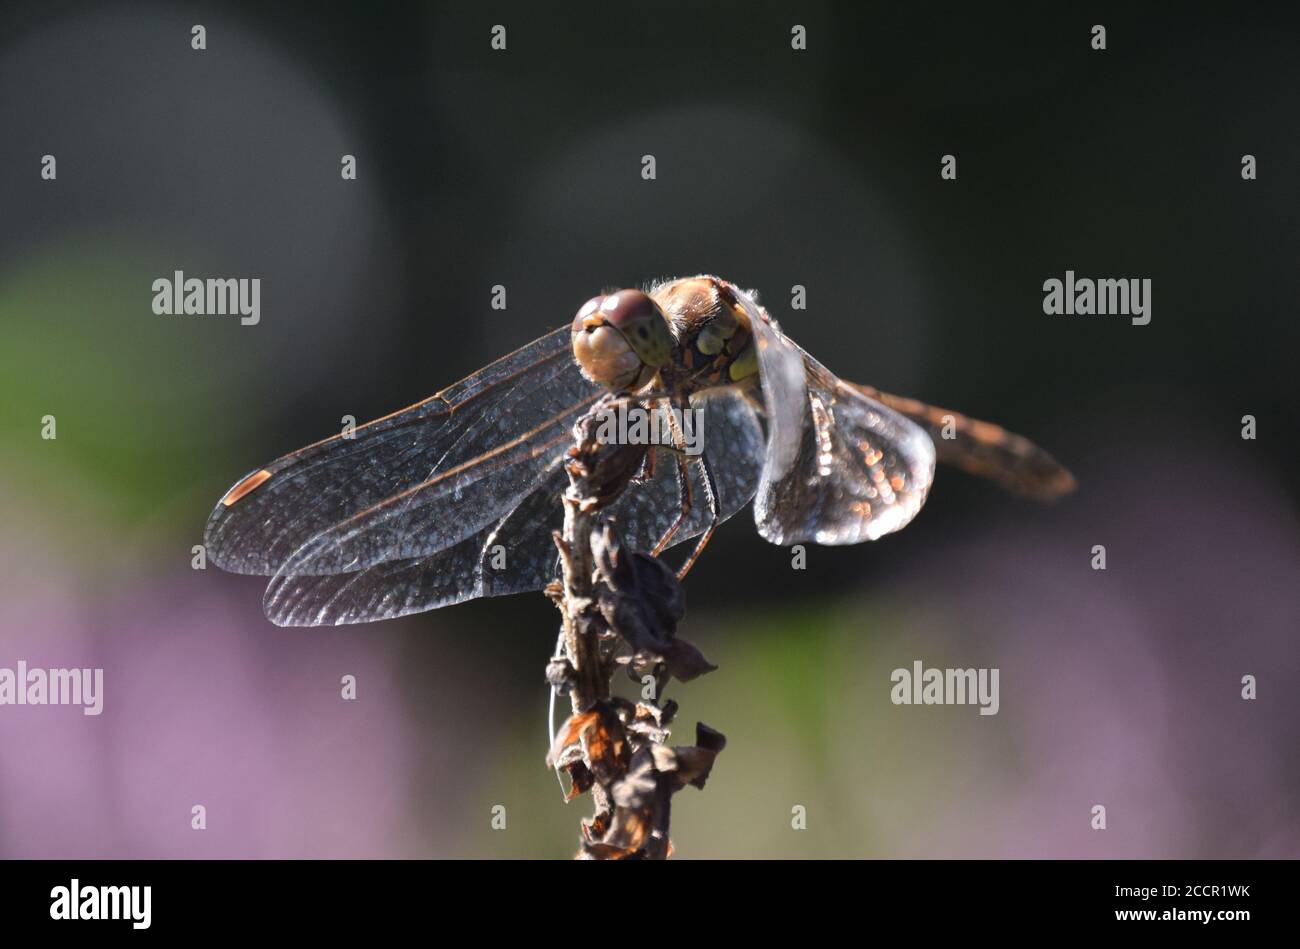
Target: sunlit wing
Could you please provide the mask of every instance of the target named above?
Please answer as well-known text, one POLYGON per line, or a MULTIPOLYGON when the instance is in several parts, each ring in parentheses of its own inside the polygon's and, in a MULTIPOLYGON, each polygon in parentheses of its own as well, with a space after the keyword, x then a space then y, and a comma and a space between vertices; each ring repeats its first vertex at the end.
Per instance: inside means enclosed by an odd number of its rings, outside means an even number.
POLYGON ((808 407, 808 395, 802 354, 759 309, 754 306, 747 295, 741 293, 737 298, 748 316, 759 368, 759 392, 749 394, 758 404, 766 430, 766 441, 760 476, 754 500, 754 520, 761 534, 774 543, 782 543, 776 531, 770 536, 764 525, 775 524, 779 514, 775 507, 786 492, 784 485, 798 468, 808 407))
POLYGON ((283 457, 243 479, 226 494, 209 519, 204 538, 210 560, 225 570, 252 574, 348 572, 389 561, 413 559, 451 547, 491 525, 534 488, 538 477, 567 443, 571 424, 599 398, 601 391, 582 377, 571 356, 569 328, 561 327, 418 404, 357 428, 351 437, 334 436, 283 457))
MULTIPOLYGON (((552 532, 560 528, 563 517, 560 497, 568 482, 559 457, 540 475, 533 491, 497 521, 452 546, 427 556, 381 563, 354 572, 331 575, 276 575, 268 586, 263 604, 268 617, 278 625, 329 625, 382 620, 438 608, 474 598, 538 590, 559 574, 552 532)), ((763 432, 753 409, 742 393, 716 389, 698 402, 704 410, 705 451, 715 472, 721 519, 730 517, 753 498, 764 450, 763 432)), ((660 451, 654 477, 648 482, 631 484, 607 511, 615 517, 627 547, 647 552, 680 512, 673 455, 660 451)), ((699 534, 707 523, 701 474, 693 468, 691 481, 697 504, 674 540, 679 544, 699 534)))
POLYGON ((348 624, 393 618, 446 606, 478 597, 539 589, 556 574, 556 550, 550 534, 561 522, 560 496, 567 481, 559 455, 550 467, 540 474, 537 487, 522 502, 491 525, 449 547, 427 556, 380 563, 349 573, 325 575, 292 575, 282 572, 271 578, 263 601, 267 617, 282 627, 348 624))
POLYGON ((1070 472, 1050 454, 1030 440, 994 424, 974 419, 948 409, 935 407, 913 399, 892 395, 862 384, 851 384, 856 390, 892 408, 921 425, 932 438, 939 461, 991 480, 1015 494, 1041 500, 1050 500, 1072 491, 1077 484, 1070 472))
POLYGON ((806 541, 829 545, 851 544, 874 539, 904 527, 921 509, 933 479, 935 449, 925 431, 899 413, 839 380, 756 312, 752 314, 759 359, 762 398, 769 421, 768 444, 754 511, 758 531, 770 542, 783 545, 806 541))

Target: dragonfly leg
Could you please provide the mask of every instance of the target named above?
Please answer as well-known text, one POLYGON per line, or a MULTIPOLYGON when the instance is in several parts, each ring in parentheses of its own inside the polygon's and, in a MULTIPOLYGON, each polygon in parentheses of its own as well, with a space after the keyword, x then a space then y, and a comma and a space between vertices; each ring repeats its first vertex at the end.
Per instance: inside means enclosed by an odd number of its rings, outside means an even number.
POLYGON ((656 470, 657 453, 653 449, 649 449, 646 453, 640 469, 636 475, 632 479, 633 483, 645 484, 653 481, 656 470))
POLYGON ((640 470, 632 479, 633 483, 645 484, 653 481, 656 469, 656 462, 657 454, 653 451, 647 451, 640 470))
POLYGON ((720 512, 715 478, 710 464, 706 455, 701 455, 696 459, 702 472, 710 521, 691 554, 677 573, 677 578, 683 581, 709 542, 720 521, 720 512))
POLYGON ((651 556, 657 556, 666 548, 681 526, 693 511, 694 499, 688 460, 684 452, 685 438, 672 411, 667 411, 665 415, 669 426, 676 465, 676 472, 679 490, 680 510, 678 516, 652 549, 651 556))
POLYGON ((693 511, 693 492, 690 473, 686 457, 681 454, 675 454, 677 479, 679 488, 680 510, 678 516, 651 550, 651 555, 657 557, 666 548, 685 521, 693 511))

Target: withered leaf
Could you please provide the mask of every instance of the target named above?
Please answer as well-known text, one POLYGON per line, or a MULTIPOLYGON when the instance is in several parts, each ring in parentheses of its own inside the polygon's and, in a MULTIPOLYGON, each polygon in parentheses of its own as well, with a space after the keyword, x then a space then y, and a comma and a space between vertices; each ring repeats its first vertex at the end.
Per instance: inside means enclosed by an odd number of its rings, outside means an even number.
POLYGON ((593 537, 593 554, 601 586, 597 596, 599 609, 609 626, 636 650, 662 651, 670 643, 678 621, 686 614, 684 593, 673 571, 656 558, 637 552, 626 551, 618 534, 612 525, 607 524, 593 537))
POLYGON ((625 848, 602 842, 585 842, 579 856, 580 858, 598 860, 620 860, 633 858, 636 854, 636 849, 625 848))
POLYGON ((565 795, 565 800, 570 801, 589 790, 595 783, 594 777, 582 762, 578 760, 563 766, 569 775, 571 783, 565 795))
POLYGON ((589 709, 570 716, 562 727, 548 756, 548 763, 553 767, 568 767, 579 761, 604 785, 618 776, 625 770, 629 753, 624 726, 615 708, 605 702, 598 702, 589 709))
POLYGON ((717 669, 715 665, 708 662, 698 648, 683 640, 673 639, 662 654, 669 673, 680 681, 686 682, 717 669))

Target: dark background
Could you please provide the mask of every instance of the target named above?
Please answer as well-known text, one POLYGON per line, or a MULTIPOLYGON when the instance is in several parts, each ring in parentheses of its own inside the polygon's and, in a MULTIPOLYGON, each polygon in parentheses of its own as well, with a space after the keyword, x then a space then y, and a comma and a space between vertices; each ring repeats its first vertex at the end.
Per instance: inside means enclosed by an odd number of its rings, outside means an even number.
POLYGON ((945 470, 915 525, 874 545, 811 549, 807 571, 757 537, 747 512, 726 525, 690 578, 688 635, 722 668, 680 691, 682 738, 697 715, 732 738, 708 791, 682 797, 674 821, 683 855, 1056 856, 1285 856, 1299 845, 1296 483, 1297 125, 1300 69, 1294 18, 1264 8, 906 9, 872 5, 54 4, 8 7, 0 34, 0 496, 6 511, 0 663, 103 665, 109 692, 99 719, 67 709, 0 709, 0 854, 27 856, 563 855, 577 825, 545 771, 541 668, 556 631, 553 609, 538 595, 474 603, 377 627, 278 631, 260 616, 260 583, 189 568, 209 508, 237 476, 296 446, 419 399, 556 325, 598 289, 705 271, 756 289, 791 337, 843 376, 994 420, 1049 447, 1081 480, 1077 495, 1044 509, 945 470), (891 706, 888 671, 920 658, 930 665, 1001 667, 1002 713, 891 706), (153 315, 151 281, 174 272, 262 278, 262 321, 153 315), (1152 321, 1043 315, 1042 282, 1065 273, 1153 280, 1152 321), (339 703, 336 682, 350 672, 362 681, 358 703, 339 703), (1100 801, 1113 813, 1109 833, 1088 829, 1089 808, 1100 801), (202 835, 188 828, 194 801, 215 815, 202 835), (488 829, 493 803, 508 805, 509 830, 488 829), (1260 676, 1260 699, 1240 700, 1243 674, 1260 676), (809 808, 809 830, 788 829, 793 804, 809 808), (789 310, 791 285, 807 286, 808 310, 789 310), (1107 572, 1089 569, 1093 544, 1108 546, 1107 572), (39 179, 41 155, 57 156, 57 181, 39 179), (957 156, 958 180, 940 180, 941 155, 957 156), (340 180, 341 155, 356 155, 358 180, 340 180), (793 23, 807 26, 808 50, 789 48, 793 23), (38 437, 45 413, 58 417, 57 441, 38 437), (191 24, 207 27, 207 50, 190 49, 191 24), (495 23, 508 27, 507 51, 488 46, 495 23), (1108 49, 1090 49, 1092 24, 1106 25, 1108 49), (507 286, 508 309, 489 308, 492 285, 507 286), (1257 156, 1258 181, 1240 178, 1245 153, 1257 156), (1239 437, 1244 414, 1258 419, 1258 440, 1239 437), (645 153, 657 157, 657 181, 640 179, 645 153))

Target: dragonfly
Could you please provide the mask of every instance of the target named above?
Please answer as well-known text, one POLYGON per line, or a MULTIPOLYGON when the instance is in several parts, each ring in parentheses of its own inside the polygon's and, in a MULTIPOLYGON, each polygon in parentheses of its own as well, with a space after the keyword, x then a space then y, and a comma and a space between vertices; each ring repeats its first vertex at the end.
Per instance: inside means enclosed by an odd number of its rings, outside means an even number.
POLYGON ((600 294, 584 304, 573 320, 416 404, 285 455, 238 480, 218 502, 205 528, 208 559, 226 571, 270 577, 262 604, 268 619, 281 626, 335 625, 389 619, 472 599, 541 589, 558 575, 553 533, 560 527, 574 425, 612 398, 629 399, 656 412, 674 408, 700 411, 704 450, 690 455, 672 443, 647 446, 633 476, 605 501, 628 548, 655 554, 694 538, 697 544, 682 570, 688 570, 718 526, 751 503, 757 532, 771 544, 853 544, 879 538, 907 526, 925 503, 938 460, 992 480, 1014 493, 1046 501, 1071 491, 1076 483, 1068 470, 1035 443, 991 423, 840 379, 785 335, 753 293, 713 275, 702 275, 600 294))

